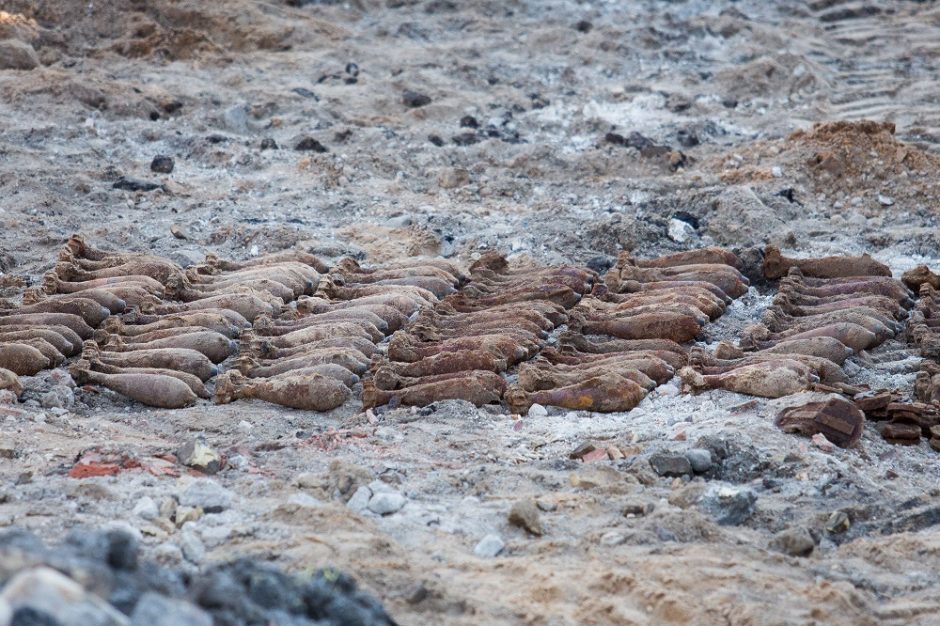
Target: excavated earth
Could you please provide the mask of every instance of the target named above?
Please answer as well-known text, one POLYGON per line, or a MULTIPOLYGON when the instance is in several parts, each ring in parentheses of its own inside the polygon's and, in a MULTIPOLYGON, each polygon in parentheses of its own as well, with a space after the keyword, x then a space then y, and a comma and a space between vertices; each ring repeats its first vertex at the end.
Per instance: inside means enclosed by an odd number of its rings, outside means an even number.
MULTIPOLYGON (((756 249, 772 243, 797 256, 870 253, 899 275, 919 263, 940 269, 940 82, 940 7, 928 2, 698 0, 668 1, 231 0, 219 3, 190 0, 0 0, 0 68, 0 88, 0 296, 14 300, 53 266, 61 245, 76 231, 101 248, 154 252, 187 267, 210 253, 239 260, 296 246, 331 262, 348 253, 367 265, 424 255, 445 257, 465 266, 492 248, 519 262, 573 263, 604 271, 624 249, 642 258, 711 244, 733 248, 754 265, 756 249), (150 171, 158 154, 175 160, 170 174, 150 171), (121 179, 155 183, 150 191, 127 190, 121 179)), ((629 413, 597 414, 556 410, 525 416, 455 401, 363 413, 354 403, 327 414, 288 410, 256 400, 167 411, 143 407, 105 390, 76 389, 67 399, 46 399, 55 372, 28 379, 21 404, 0 408, 0 526, 29 530, 53 547, 77 528, 118 528, 138 535, 142 554, 197 581, 219 563, 245 556, 303 576, 327 566, 350 574, 402 624, 940 624, 940 454, 927 445, 892 446, 869 427, 856 447, 828 451, 774 427, 774 416, 789 400, 768 401, 723 391, 682 394, 677 381, 661 386, 629 413), (162 514, 204 477, 161 460, 200 433, 228 462, 214 477, 226 506, 177 526, 162 514), (711 450, 715 465, 693 479, 659 477, 648 462, 652 453, 684 453, 693 447, 711 450), (359 486, 368 485, 404 496, 404 506, 383 516, 346 503, 359 486), (507 515, 517 500, 537 500, 541 536, 509 523, 507 515), (76 460, 123 459, 123 471, 104 477, 76 477, 76 460), (624 458, 585 463, 568 455, 583 443, 618 448, 624 458), (812 553, 800 557, 782 538, 811 538, 812 553), (505 545, 494 557, 477 545, 491 534, 505 545)), ((735 338, 766 309, 775 288, 758 280, 707 332, 703 343, 735 338)), ((903 344, 895 340, 846 362, 854 382, 911 396, 914 376, 871 366, 903 344)))

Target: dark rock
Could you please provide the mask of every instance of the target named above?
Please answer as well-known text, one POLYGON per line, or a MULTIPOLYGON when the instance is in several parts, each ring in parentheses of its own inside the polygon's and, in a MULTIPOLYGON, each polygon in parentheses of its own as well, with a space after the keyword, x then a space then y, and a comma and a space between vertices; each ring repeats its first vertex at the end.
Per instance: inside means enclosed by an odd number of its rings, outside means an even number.
POLYGON ((603 274, 614 265, 615 261, 612 257, 604 256, 594 256, 587 261, 586 266, 599 274, 603 274))
POLYGON ((660 453, 652 455, 649 459, 649 463, 653 469, 658 475, 668 477, 675 477, 692 474, 692 467, 686 456, 680 454, 660 453))
POLYGON ((359 68, 357 64, 349 61, 345 67, 345 72, 349 75, 353 77, 358 77, 359 73, 359 68))
POLYGON ((681 129, 677 131, 677 140, 680 145, 684 147, 689 148, 699 145, 700 141, 697 135, 694 131, 686 129, 681 129))
POLYGON ((417 108, 425 106, 431 103, 431 98, 424 94, 410 90, 406 90, 402 96, 402 101, 405 106, 411 108, 417 108))
POLYGON ((756 287, 762 286, 767 284, 767 280, 763 272, 763 265, 764 255, 763 248, 758 246, 754 246, 735 251, 739 259, 740 263, 739 269, 743 275, 749 279, 751 284, 756 287))
POLYGON ((283 573, 271 565, 247 558, 211 566, 193 578, 149 562, 136 567, 136 541, 126 541, 126 533, 74 529, 63 545, 48 549, 29 532, 14 529, 0 533, 0 562, 4 562, 4 574, 10 578, 3 592, 13 611, 11 624, 22 626, 169 626, 184 625, 192 626, 262 624, 307 625, 313 622, 341 626, 393 626, 394 622, 375 598, 357 589, 352 577, 331 569, 317 571, 311 576, 297 577, 283 573))
POLYGON ((315 93, 310 90, 303 87, 295 87, 291 91, 303 97, 313 99, 319 101, 318 97, 315 93))
POLYGON ((261 150, 274 150, 278 149, 278 145, 274 139, 269 137, 267 137, 261 140, 260 147, 261 150))
POLYGON ((173 158, 165 155, 158 155, 153 158, 150 168, 153 172, 169 174, 174 170, 175 163, 173 158))
POLYGON ((738 106, 738 100, 733 97, 727 97, 722 100, 722 105, 728 108, 733 109, 738 106))
POLYGON ((475 132, 466 132, 452 138, 453 143, 459 146, 467 146, 472 145, 482 140, 479 134, 475 132))
POLYGON ((898 517, 890 522, 884 529, 885 534, 901 532, 916 532, 923 529, 937 526, 940 522, 940 505, 932 505, 919 510, 913 513, 898 517))
POLYGON ((642 151, 647 148, 654 146, 654 142, 641 134, 633 130, 625 141, 625 145, 642 151))
POLYGON ((592 23, 586 20, 579 20, 574 26, 575 30, 582 33, 587 33, 591 31, 593 27, 592 23))
POLYGON ((795 197, 795 190, 791 187, 789 187, 777 192, 775 195, 781 197, 785 199, 791 203, 795 203, 799 204, 795 197))
POLYGON ((627 145, 627 140, 624 136, 614 132, 607 132, 604 138, 604 141, 611 144, 621 146, 627 145))
POLYGON ((479 122, 474 116, 466 115, 461 118, 459 123, 460 127, 467 128, 479 128, 479 122))
POLYGON ((428 141, 434 145, 440 147, 444 145, 444 140, 440 136, 433 134, 428 135, 428 141))
POLYGON ((136 192, 146 192, 159 189, 163 186, 157 183, 124 177, 120 177, 112 186, 113 189, 136 192))
POLYGON ((296 144, 294 149, 297 151, 310 151, 318 153, 324 153, 328 152, 328 148, 324 146, 317 140, 311 137, 305 137, 296 144))

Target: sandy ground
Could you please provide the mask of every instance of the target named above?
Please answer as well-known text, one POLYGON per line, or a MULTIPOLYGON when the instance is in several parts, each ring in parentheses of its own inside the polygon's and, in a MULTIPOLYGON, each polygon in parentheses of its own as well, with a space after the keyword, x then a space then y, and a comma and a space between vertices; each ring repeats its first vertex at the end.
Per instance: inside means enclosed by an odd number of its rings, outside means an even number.
MULTIPOLYGON (((609 264, 621 249, 647 255, 717 243, 742 251, 773 242, 801 255, 868 251, 899 273, 920 262, 940 266, 938 218, 940 9, 931 3, 814 1, 452 2, 445 0, 368 2, 59 1, 0 0, 0 38, 29 43, 39 64, 32 70, 0 70, 0 266, 9 296, 50 268, 64 239, 78 231, 102 247, 154 251, 187 265, 210 252, 236 259, 297 245, 331 260, 347 252, 375 262, 425 254, 469 262, 485 248, 546 262, 609 264), (155 182, 163 187, 146 193, 113 189, 121 176, 155 182), (149 171, 156 154, 175 158, 171 175, 149 171), (402 100, 406 90, 426 95, 431 103, 413 109, 402 100), (673 217, 695 225, 682 237, 668 236, 673 217), (294 150, 304 136, 318 140, 326 152, 294 150), (634 131, 662 150, 637 150, 634 131), (878 124, 832 125, 864 118, 878 124)), ((352 573, 405 624, 938 624, 940 456, 926 446, 892 447, 870 428, 857 448, 826 453, 772 426, 779 404, 718 391, 690 397, 665 384, 629 414, 595 415, 552 410, 547 417, 524 418, 453 402, 365 415, 350 406, 327 416, 286 410, 255 401, 166 412, 144 409, 113 395, 79 391, 69 412, 43 410, 36 402, 47 381, 36 379, 24 405, 3 413, 0 524, 27 527, 52 540, 74 525, 137 527, 153 557, 194 571, 208 562, 248 553, 300 572, 329 563, 352 573), (144 496, 158 503, 179 494, 194 477, 157 476, 137 469, 106 478, 75 479, 66 475, 82 452, 97 448, 148 458, 170 452, 198 432, 228 457, 229 467, 215 478, 235 495, 231 507, 178 527, 134 512, 144 496), (707 447, 725 458, 692 481, 659 477, 649 468, 649 453, 707 447), (345 505, 357 487, 375 479, 408 498, 400 511, 383 517, 345 505), (538 499, 544 533, 534 536, 506 522, 513 502, 538 499), (776 533, 802 529, 818 544, 808 558, 788 556, 770 547, 776 533), (582 464, 568 454, 583 441, 622 449, 625 459, 582 464), (720 524, 722 502, 753 498, 753 513, 739 524, 720 524), (490 533, 506 542, 501 555, 480 559, 473 548, 490 533)), ((757 285, 708 331, 710 341, 733 337, 767 305, 766 286, 757 285)), ((858 381, 911 393, 912 375, 884 373, 853 358, 858 381)))

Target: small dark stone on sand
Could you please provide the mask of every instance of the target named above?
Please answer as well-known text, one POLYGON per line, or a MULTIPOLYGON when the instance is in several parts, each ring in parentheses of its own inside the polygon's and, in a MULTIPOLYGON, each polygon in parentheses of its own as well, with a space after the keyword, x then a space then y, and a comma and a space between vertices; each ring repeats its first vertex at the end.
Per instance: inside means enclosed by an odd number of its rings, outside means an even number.
POLYGON ((262 140, 260 146, 260 150, 275 150, 279 148, 276 142, 273 138, 268 137, 263 139, 262 140))
POLYGON ((154 172, 170 174, 174 169, 175 165, 174 159, 171 157, 163 155, 156 155, 153 159, 149 168, 154 172))
POLYGON ((727 108, 733 109, 738 106, 738 99, 731 97, 729 97, 722 100, 722 104, 727 108))
POLYGON ((653 145, 653 141, 638 132, 632 131, 626 141, 627 146, 642 150, 653 145))
POLYGON ((532 104, 532 109, 541 109, 547 107, 550 103, 550 101, 539 93, 533 93, 528 95, 532 104))
POLYGON ((795 194, 795 190, 792 188, 786 188, 774 194, 785 199, 791 203, 796 203, 795 194))
POLYGON ((160 184, 147 181, 143 181, 124 177, 122 177, 112 185, 112 188, 127 191, 151 191, 161 188, 160 184))
POLYGON ((408 90, 403 93, 402 100, 404 105, 410 108, 417 108, 425 106, 431 103, 431 98, 424 94, 414 91, 408 90))
POLYGON ((696 133, 693 131, 685 129, 679 129, 677 132, 677 140, 680 145, 687 148, 699 145, 700 141, 696 133))
POLYGON ((434 145, 439 147, 444 145, 444 141, 441 137, 437 135, 432 134, 428 136, 428 141, 434 145))
POLYGON ((295 87, 291 91, 303 97, 307 98, 311 98, 318 101, 319 99, 314 92, 310 90, 303 87, 295 87))
POLYGON ((453 143, 459 146, 468 146, 477 143, 481 140, 480 136, 475 132, 467 132, 456 136, 452 138, 453 143))
POLYGON ((160 115, 157 111, 153 110, 155 111, 151 111, 149 115, 149 119, 152 121, 156 121, 160 119, 160 115))
POLYGON ((168 114, 174 113, 182 108, 183 104, 179 100, 174 99, 166 101, 162 105, 162 109, 168 114))
POLYGON ((579 20, 574 26, 575 30, 582 33, 587 33, 591 31, 593 27, 592 23, 586 20, 579 20))
POLYGON ((627 139, 623 136, 617 133, 613 132, 609 132, 604 136, 604 141, 614 145, 623 146, 627 144, 627 139))
POLYGON ((295 146, 295 150, 300 151, 311 151, 319 153, 327 153, 329 149, 324 146, 317 140, 311 137, 305 137, 298 142, 295 146))
POLYGON ((478 120, 474 117, 469 115, 465 115, 460 120, 460 126, 466 128, 479 128, 479 124, 478 120))
POLYGON ((357 77, 359 73, 359 68, 357 64, 351 62, 346 65, 345 69, 346 73, 353 77, 357 77))

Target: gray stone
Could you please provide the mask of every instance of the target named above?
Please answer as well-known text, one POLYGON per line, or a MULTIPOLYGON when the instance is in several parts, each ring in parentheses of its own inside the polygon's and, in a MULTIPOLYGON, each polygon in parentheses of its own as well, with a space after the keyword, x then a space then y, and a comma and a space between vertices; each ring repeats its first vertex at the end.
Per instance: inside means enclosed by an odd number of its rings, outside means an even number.
POLYGON ((36 68, 39 64, 39 59, 37 53, 29 44, 13 39, 8 39, 4 40, 0 40, 0 70, 30 70, 36 68))
POLYGON ((70 407, 74 404, 74 394, 71 388, 64 385, 55 385, 40 398, 40 403, 43 408, 50 409, 58 408, 59 409, 66 409, 70 407))
POLYGON ((212 626, 213 622, 211 616, 196 606, 184 601, 165 597, 148 591, 139 600, 131 616, 131 626, 212 626))
POLYGON ((392 491, 383 491, 374 494, 370 499, 368 505, 368 509, 373 512, 380 515, 388 515, 398 511, 406 504, 406 499, 402 494, 392 491))
POLYGON ((201 539, 195 533, 188 529, 184 529, 180 534, 178 541, 183 556, 192 563, 199 564, 205 559, 206 549, 201 539))
POLYGON ((694 448, 687 451, 685 455, 689 462, 693 471, 698 474, 706 472, 711 468, 713 463, 711 453, 708 449, 700 448, 694 448))
POLYGON ((362 512, 368 507, 370 499, 372 498, 372 492, 367 486, 360 486, 346 504, 349 509, 356 512, 362 512))
POLYGON ((531 534, 539 536, 543 534, 543 528, 541 523, 539 510, 534 500, 530 499, 523 499, 515 502, 510 510, 508 517, 509 523, 526 530, 531 534))
POLYGON ((185 487, 180 495, 180 505, 190 507, 199 507, 206 513, 217 513, 230 507, 233 499, 233 494, 215 481, 207 478, 199 478, 191 482, 185 487))
POLYGON ((660 476, 675 477, 692 474, 692 467, 690 461, 686 456, 680 454, 662 453, 656 453, 649 458, 649 462, 653 470, 660 476))
POLYGON ((815 547, 815 542, 813 536, 806 528, 798 527, 787 529, 775 535, 770 541, 768 547, 772 550, 792 556, 807 557, 812 553, 815 547))
POLYGON ((46 614, 63 626, 126 626, 130 623, 127 618, 96 595, 86 592, 81 585, 57 571, 47 567, 39 567, 22 571, 9 581, 0 595, 0 602, 5 602, 15 612, 21 609, 29 609, 46 614))
POLYGON ((488 534, 478 543, 474 549, 474 554, 481 558, 493 558, 502 552, 505 547, 505 543, 499 535, 495 534, 488 534))
POLYGON ((535 403, 530 406, 527 414, 529 418, 533 418, 544 417, 548 415, 548 412, 546 408, 540 404, 535 403))
POLYGON ((754 512, 757 496, 752 489, 744 487, 736 487, 721 485, 712 485, 701 498, 700 503, 701 508, 715 519, 720 525, 739 525, 751 517, 754 512))
POLYGON ((148 496, 143 496, 138 500, 133 509, 133 514, 136 516, 146 520, 153 520, 159 516, 159 510, 158 506, 154 500, 148 496))

